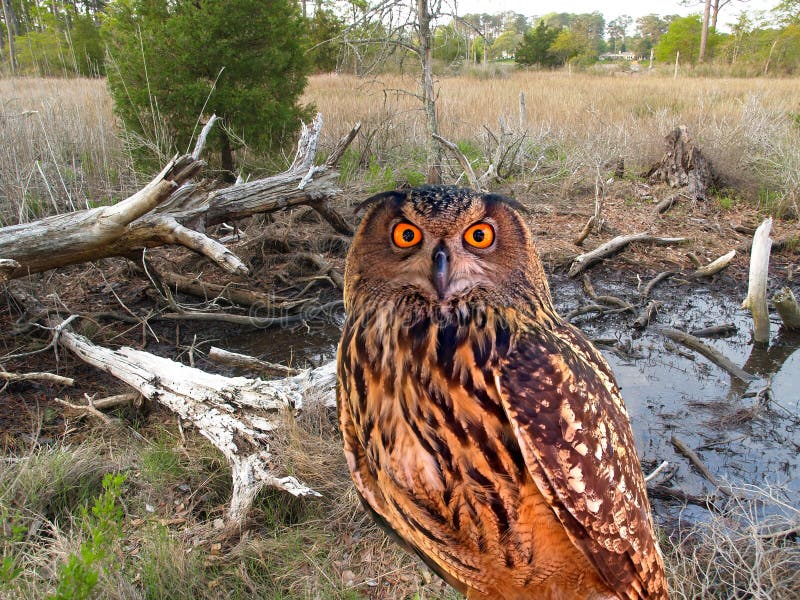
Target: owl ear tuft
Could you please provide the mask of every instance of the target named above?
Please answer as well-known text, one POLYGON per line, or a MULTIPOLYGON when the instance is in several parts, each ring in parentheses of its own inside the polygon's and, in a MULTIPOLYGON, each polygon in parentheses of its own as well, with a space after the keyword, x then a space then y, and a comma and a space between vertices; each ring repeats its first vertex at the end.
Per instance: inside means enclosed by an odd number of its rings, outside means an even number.
POLYGON ((357 205, 354 210, 354 214, 357 215, 376 203, 384 203, 388 201, 396 205, 408 199, 408 192, 401 190, 393 190, 374 195, 357 205))
POLYGON ((492 193, 487 193, 482 195, 482 199, 487 206, 498 204, 504 204, 524 214, 530 214, 531 210, 518 201, 505 195, 492 193))

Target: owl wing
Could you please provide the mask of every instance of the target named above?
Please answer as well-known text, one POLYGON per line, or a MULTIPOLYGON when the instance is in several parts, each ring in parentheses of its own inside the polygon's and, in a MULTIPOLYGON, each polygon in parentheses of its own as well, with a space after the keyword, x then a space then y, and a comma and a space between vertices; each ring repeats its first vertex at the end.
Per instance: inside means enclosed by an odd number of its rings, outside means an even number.
POLYGON ((626 410, 608 365, 593 346, 572 326, 563 323, 555 328, 521 334, 496 371, 495 384, 515 433, 531 476, 563 525, 570 539, 587 557, 610 588, 624 599, 668 599, 662 560, 654 539, 650 508, 626 410))

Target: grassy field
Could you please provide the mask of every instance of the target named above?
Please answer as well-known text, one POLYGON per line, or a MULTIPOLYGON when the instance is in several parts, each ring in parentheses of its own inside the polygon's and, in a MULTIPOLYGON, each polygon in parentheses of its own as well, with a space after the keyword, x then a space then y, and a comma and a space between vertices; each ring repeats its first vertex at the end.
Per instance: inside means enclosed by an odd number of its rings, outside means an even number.
MULTIPOLYGON (((800 98, 797 94, 799 79, 672 78, 641 75, 603 76, 557 72, 515 73, 507 77, 486 79, 456 77, 440 79, 438 107, 442 136, 459 143, 469 158, 481 163, 494 147, 492 136, 499 136, 501 118, 507 130, 526 135, 513 177, 529 189, 568 194, 585 179, 593 180, 596 167, 606 170, 623 158, 626 176, 635 178, 663 154, 663 136, 678 125, 686 125, 711 160, 727 190, 765 208, 796 207, 800 193, 800 98), (520 118, 520 93, 525 97, 524 119, 520 118)), ((416 91, 414 79, 390 75, 370 81, 342 75, 322 75, 312 78, 304 98, 315 103, 326 119, 328 140, 338 139, 358 119, 364 124, 358 147, 367 168, 367 177, 380 173, 375 164, 402 176, 419 167, 425 127, 417 99, 398 90, 416 91)))
MULTIPOLYGON (((800 79, 671 78, 662 76, 630 75, 604 76, 583 74, 514 72, 499 78, 448 77, 440 79, 438 107, 442 134, 457 143, 479 171, 494 153, 502 119, 510 141, 518 142, 518 151, 508 160, 505 186, 538 195, 568 197, 593 184, 598 171, 604 176, 623 158, 626 177, 636 178, 663 153, 663 136, 677 125, 687 125, 722 178, 723 195, 744 199, 771 213, 797 209, 800 189, 800 79), (526 110, 521 123, 519 93, 524 93, 526 110)), ((124 137, 111 110, 111 102, 102 79, 0 79, 0 226, 122 198, 153 173, 135 173, 130 147, 164 147, 164 140, 139 140, 124 137)), ((324 143, 329 147, 358 120, 363 124, 362 132, 341 164, 346 180, 372 190, 421 181, 425 127, 417 99, 407 93, 417 91, 414 79, 390 74, 370 81, 346 75, 320 75, 312 77, 302 101, 315 104, 325 117, 324 143)), ((452 158, 453 168, 446 174, 451 182, 459 175, 452 158)))

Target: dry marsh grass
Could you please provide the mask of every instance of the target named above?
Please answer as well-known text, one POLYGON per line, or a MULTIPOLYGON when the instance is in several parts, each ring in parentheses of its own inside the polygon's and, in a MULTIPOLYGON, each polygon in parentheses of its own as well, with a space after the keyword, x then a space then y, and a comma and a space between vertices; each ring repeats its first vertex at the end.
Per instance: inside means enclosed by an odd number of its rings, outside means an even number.
MULTIPOLYGON (((627 175, 635 177, 661 156, 663 136, 678 125, 687 125, 728 186, 769 210, 777 201, 796 208, 800 192, 800 105, 797 93, 800 79, 671 78, 660 76, 607 76, 553 72, 514 72, 508 76, 491 79, 440 77, 438 109, 442 134, 466 148, 469 159, 471 147, 485 151, 493 144, 487 128, 497 135, 499 119, 504 119, 507 127, 526 132, 525 153, 517 178, 532 185, 567 179, 558 189, 565 191, 600 166, 616 163, 620 157, 625 161, 627 175), (525 120, 520 124, 520 92, 525 94, 525 120)), ((329 143, 338 138, 358 120, 364 124, 358 150, 389 166, 409 161, 418 161, 426 129, 417 99, 398 90, 417 91, 414 78, 388 74, 369 81, 346 75, 329 74, 312 77, 303 100, 314 103, 325 116, 329 143)), ((361 157, 362 165, 371 159, 361 157)))
POLYGON ((126 153, 104 80, 96 79, 16 78, 0 78, 0 226, 25 222, 44 216, 116 201, 135 191, 137 179, 130 156, 126 153))

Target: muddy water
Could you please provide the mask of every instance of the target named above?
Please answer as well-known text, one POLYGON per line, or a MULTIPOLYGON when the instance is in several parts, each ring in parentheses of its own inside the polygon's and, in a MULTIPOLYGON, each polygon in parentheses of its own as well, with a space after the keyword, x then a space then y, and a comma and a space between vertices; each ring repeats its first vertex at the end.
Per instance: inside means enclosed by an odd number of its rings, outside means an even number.
MULTIPOLYGON (((664 303, 655 323, 642 334, 631 327, 635 315, 576 318, 575 324, 596 341, 615 372, 630 414, 637 443, 645 472, 666 460, 678 469, 670 484, 692 495, 714 491, 673 448, 669 439, 675 435, 696 451, 714 475, 732 484, 779 485, 788 489, 796 504, 800 494, 800 336, 779 334, 777 316, 772 328, 773 339, 768 349, 753 348, 749 314, 738 307, 745 292, 728 283, 723 290, 714 284, 701 285, 669 280, 656 288, 651 296, 664 303), (734 323, 737 332, 725 338, 704 340, 756 377, 751 383, 742 383, 700 355, 669 343, 656 329, 663 325, 688 331, 722 323, 734 323), (747 415, 755 401, 755 393, 766 385, 770 380, 773 400, 747 415)), ((342 316, 340 312, 331 324, 287 331, 270 331, 229 340, 231 348, 271 360, 299 365, 319 364, 334 357, 342 316)), ((554 300, 562 315, 587 302, 579 283, 558 275, 551 277, 554 300)), ((598 294, 611 294, 635 303, 637 298, 634 280, 602 285, 598 276, 594 284, 598 294)))

